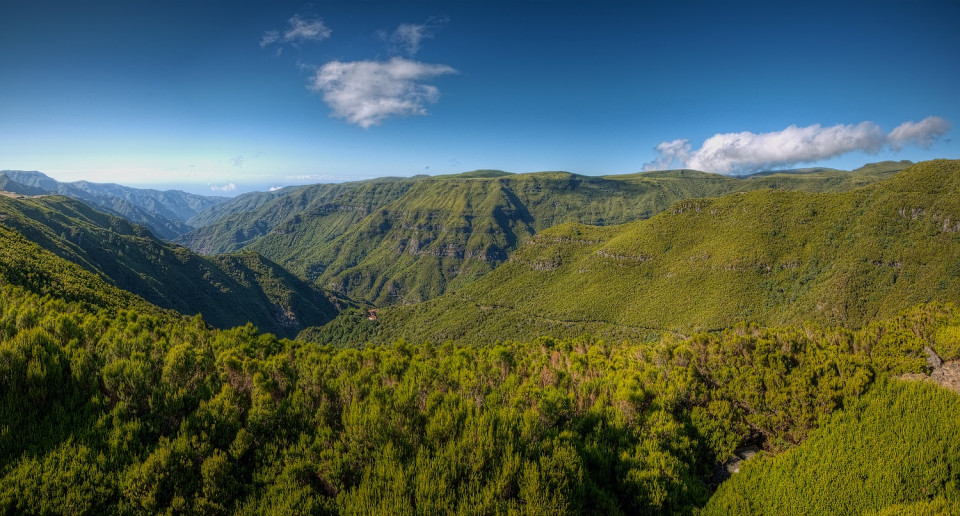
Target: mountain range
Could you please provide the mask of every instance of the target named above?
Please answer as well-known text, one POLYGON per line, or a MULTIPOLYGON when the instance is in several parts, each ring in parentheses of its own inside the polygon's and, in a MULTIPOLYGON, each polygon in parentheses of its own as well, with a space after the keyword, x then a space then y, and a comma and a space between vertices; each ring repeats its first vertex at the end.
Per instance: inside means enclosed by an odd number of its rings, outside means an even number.
POLYGON ((227 200, 225 197, 203 196, 176 190, 141 189, 112 184, 95 183, 86 181, 60 182, 36 171, 0 170, 0 190, 27 195, 59 194, 84 201, 96 209, 119 216, 148 228, 157 236, 168 240, 194 229, 187 222, 190 218, 227 200))
POLYGON ((518 245, 537 232, 567 222, 606 226, 649 218, 681 199, 715 197, 733 192, 770 189, 825 192, 846 190, 885 178, 911 164, 907 162, 883 162, 849 172, 827 169, 798 170, 738 178, 687 170, 608 176, 585 176, 561 172, 514 174, 497 171, 479 171, 449 176, 379 179, 360 182, 290 188, 277 192, 246 194, 213 207, 189 221, 203 226, 175 240, 205 255, 251 248, 311 282, 355 300, 378 305, 406 304, 424 301, 483 276, 501 264, 518 245))

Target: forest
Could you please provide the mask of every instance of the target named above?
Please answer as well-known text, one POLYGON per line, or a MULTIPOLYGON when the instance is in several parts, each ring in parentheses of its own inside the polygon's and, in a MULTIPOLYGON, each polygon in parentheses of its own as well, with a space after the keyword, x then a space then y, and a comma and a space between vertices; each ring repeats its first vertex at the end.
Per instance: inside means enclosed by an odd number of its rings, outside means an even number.
POLYGON ((0 512, 82 514, 141 512, 244 513, 689 513, 846 513, 851 506, 866 511, 915 504, 956 508, 960 462, 960 428, 956 419, 943 417, 960 409, 960 398, 934 385, 900 380, 901 374, 925 372, 924 346, 933 346, 945 361, 960 358, 960 311, 952 306, 928 304, 855 331, 814 326, 762 327, 742 324, 725 331, 642 343, 543 339, 471 345, 396 342, 357 350, 313 345, 258 333, 253 326, 214 331, 200 318, 103 309, 81 301, 70 302, 4 284, 0 304, 0 473, 0 512), (760 445, 766 458, 724 484, 714 497, 714 468, 744 444, 760 445), (854 482, 835 483, 805 465, 828 456, 834 464, 858 464, 854 482), (851 436, 874 430, 892 445, 850 445, 851 436), (911 469, 892 470, 892 459, 906 451, 911 469))

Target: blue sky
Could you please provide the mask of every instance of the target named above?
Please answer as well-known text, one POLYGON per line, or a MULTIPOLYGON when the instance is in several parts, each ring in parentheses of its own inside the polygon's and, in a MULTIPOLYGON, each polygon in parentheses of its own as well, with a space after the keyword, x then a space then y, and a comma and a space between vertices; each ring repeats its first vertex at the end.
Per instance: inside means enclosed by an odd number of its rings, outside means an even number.
POLYGON ((727 174, 814 165, 853 168, 874 160, 960 157, 956 126, 960 121, 960 5, 957 1, 833 2, 558 2, 546 0, 414 2, 292 2, 184 1, 61 2, 0 0, 0 169, 41 170, 60 180, 83 179, 231 194, 276 186, 397 175, 452 173, 488 167, 511 171, 564 170, 587 174, 631 173, 646 169, 687 166, 727 174))

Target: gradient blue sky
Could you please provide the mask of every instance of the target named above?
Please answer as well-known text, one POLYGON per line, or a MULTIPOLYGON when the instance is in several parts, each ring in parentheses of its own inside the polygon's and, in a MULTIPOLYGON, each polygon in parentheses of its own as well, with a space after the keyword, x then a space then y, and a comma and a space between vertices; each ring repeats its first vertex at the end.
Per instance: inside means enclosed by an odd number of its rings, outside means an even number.
POLYGON ((557 1, 337 2, 142 1, 64 2, 0 0, 0 169, 40 170, 60 180, 86 179, 214 193, 213 188, 233 184, 229 194, 275 186, 397 175, 452 173, 488 167, 511 171, 564 170, 587 174, 632 173, 670 161, 671 167, 695 164, 722 173, 812 165, 852 168, 880 159, 960 158, 956 125, 960 123, 960 6, 957 1, 832 2, 561 2, 557 1), (409 36, 423 35, 415 50, 409 36))

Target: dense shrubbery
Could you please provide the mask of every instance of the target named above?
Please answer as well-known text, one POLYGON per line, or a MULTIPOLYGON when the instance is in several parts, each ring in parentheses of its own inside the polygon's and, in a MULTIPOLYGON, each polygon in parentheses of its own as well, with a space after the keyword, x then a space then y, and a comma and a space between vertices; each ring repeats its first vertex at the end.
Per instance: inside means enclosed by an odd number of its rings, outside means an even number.
POLYGON ((752 461, 746 464, 741 473, 722 485, 705 509, 704 514, 748 515, 753 514, 863 514, 884 509, 883 514, 957 514, 960 507, 960 437, 960 420, 956 416, 960 411, 960 397, 939 387, 925 383, 888 381, 882 383, 834 417, 800 446, 781 455, 752 461))
MULTIPOLYGON (((744 442, 760 442, 773 451, 798 443, 843 405, 852 405, 881 375, 923 369, 923 346, 960 328, 957 311, 932 304, 860 331, 740 326, 721 333, 642 344, 614 344, 591 340, 512 342, 483 346, 396 343, 357 351, 277 339, 248 326, 226 331, 208 330, 200 319, 104 310, 35 295, 9 285, 0 288, 0 512, 90 513, 182 510, 212 513, 245 512, 437 512, 624 513, 689 510, 708 502, 711 468, 744 442)), ((939 446, 952 450, 957 438, 946 436, 939 446)), ((923 499, 909 496, 896 499, 900 504, 923 499)))

